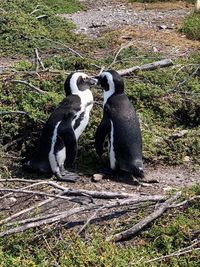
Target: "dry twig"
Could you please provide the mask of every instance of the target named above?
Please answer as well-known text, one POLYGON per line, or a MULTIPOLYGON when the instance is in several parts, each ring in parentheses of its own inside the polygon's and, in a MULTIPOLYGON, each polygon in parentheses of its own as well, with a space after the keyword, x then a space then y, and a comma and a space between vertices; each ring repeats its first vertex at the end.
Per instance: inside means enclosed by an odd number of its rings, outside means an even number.
POLYGON ((121 47, 120 48, 117 52, 112 63, 106 68, 109 69, 115 64, 117 59, 119 55, 122 51, 122 50, 127 48, 133 45, 133 43, 131 42, 121 47))
POLYGON ((168 258, 176 256, 180 256, 186 254, 187 254, 196 250, 200 250, 200 247, 194 248, 194 247, 200 243, 200 240, 198 240, 191 245, 182 249, 177 251, 178 252, 174 252, 170 254, 159 257, 157 257, 153 259, 147 261, 144 263, 149 263, 162 260, 168 258))
POLYGON ((35 53, 35 60, 36 68, 36 72, 38 72, 39 68, 39 63, 41 65, 42 69, 42 70, 46 70, 45 69, 44 65, 39 55, 38 49, 36 48, 34 49, 35 53))
POLYGON ((19 114, 28 116, 30 115, 26 112, 22 111, 0 111, 0 115, 16 114, 19 114))
POLYGON ((37 191, 26 190, 18 189, 4 188, 0 188, 0 192, 11 192, 16 193, 31 194, 35 195, 44 196, 56 198, 60 198, 62 199, 69 200, 69 197, 56 195, 48 193, 37 191))
MULTIPOLYGON (((200 64, 198 64, 197 68, 185 79, 182 81, 177 83, 175 87, 168 91, 168 93, 172 93, 176 92, 179 87, 185 84, 188 80, 196 75, 200 69, 200 64)), ((190 92, 183 92, 184 94, 188 94, 190 92)))
POLYGON ((11 80, 12 83, 18 83, 23 84, 29 87, 35 91, 42 94, 46 94, 47 92, 42 90, 39 88, 35 86, 30 83, 26 82, 28 81, 18 80, 11 80))
POLYGON ((116 71, 122 76, 127 75, 133 72, 136 72, 140 70, 145 71, 158 69, 159 68, 168 67, 172 65, 173 65, 173 63, 171 59, 164 59, 159 61, 158 61, 143 65, 139 66, 135 66, 127 69, 123 69, 116 71))
POLYGON ((178 192, 177 193, 163 203, 159 208, 136 224, 127 230, 124 231, 114 235, 106 239, 109 241, 111 240, 117 242, 115 241, 119 241, 130 238, 131 237, 137 233, 147 225, 159 217, 169 208, 171 204, 175 202, 180 195, 182 193, 178 192))

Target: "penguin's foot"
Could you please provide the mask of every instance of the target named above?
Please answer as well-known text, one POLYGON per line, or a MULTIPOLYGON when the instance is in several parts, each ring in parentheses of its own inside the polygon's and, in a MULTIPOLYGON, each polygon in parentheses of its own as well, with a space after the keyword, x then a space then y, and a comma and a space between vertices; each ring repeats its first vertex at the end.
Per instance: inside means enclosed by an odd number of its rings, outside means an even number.
POLYGON ((66 171, 62 171, 62 174, 58 173, 55 173, 55 175, 58 181, 69 182, 75 182, 73 183, 77 182, 80 177, 79 178, 78 174, 71 172, 69 172, 65 170, 66 171))
POLYGON ((99 170, 99 173, 101 173, 105 175, 114 175, 117 173, 115 171, 110 168, 103 168, 99 170))

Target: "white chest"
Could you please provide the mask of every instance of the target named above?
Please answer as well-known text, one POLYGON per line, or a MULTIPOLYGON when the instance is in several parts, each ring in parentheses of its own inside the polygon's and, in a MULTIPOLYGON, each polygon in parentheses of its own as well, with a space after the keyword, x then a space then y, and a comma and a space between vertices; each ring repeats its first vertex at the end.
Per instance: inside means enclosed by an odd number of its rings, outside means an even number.
POLYGON ((75 135, 77 140, 85 129, 89 121, 89 118, 90 112, 93 106, 93 96, 90 90, 85 90, 79 94, 79 96, 81 99, 81 108, 79 112, 77 113, 75 118, 72 122, 72 126, 74 127, 78 122, 78 126, 74 131, 75 135))

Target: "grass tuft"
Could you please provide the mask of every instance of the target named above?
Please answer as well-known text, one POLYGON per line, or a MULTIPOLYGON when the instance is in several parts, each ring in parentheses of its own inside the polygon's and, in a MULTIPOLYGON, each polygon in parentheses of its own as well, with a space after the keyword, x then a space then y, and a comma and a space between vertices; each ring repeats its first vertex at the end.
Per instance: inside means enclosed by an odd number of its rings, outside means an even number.
POLYGON ((190 39, 196 40, 200 40, 200 12, 195 12, 186 17, 181 28, 181 31, 186 34, 186 36, 190 39))

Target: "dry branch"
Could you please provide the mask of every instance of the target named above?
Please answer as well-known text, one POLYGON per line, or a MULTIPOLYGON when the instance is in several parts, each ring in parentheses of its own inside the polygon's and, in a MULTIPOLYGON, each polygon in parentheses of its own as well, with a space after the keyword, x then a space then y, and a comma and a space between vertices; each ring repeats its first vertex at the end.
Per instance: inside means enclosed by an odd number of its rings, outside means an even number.
MULTIPOLYGON (((25 221, 23 220, 14 222, 19 225, 21 224, 25 224, 22 226, 16 227, 5 231, 0 233, 0 237, 1 237, 12 234, 17 233, 24 231, 28 229, 38 227, 47 224, 49 224, 61 221, 65 218, 80 212, 86 212, 97 209, 101 210, 104 209, 117 208, 121 206, 126 206, 140 203, 141 202, 147 201, 151 201, 150 199, 154 199, 152 201, 156 201, 155 200, 154 196, 151 196, 147 197, 141 197, 140 201, 139 199, 131 198, 123 200, 112 201, 107 204, 101 205, 103 204, 93 204, 86 206, 85 206, 78 208, 73 208, 67 211, 56 213, 54 215, 47 215, 39 216, 34 218, 30 218, 25 221)), ((8 218, 4 220, 8 222, 8 218)), ((3 226, 7 226, 6 224, 3 226)), ((8 225, 12 225, 12 222, 11 224, 8 225)), ((138 209, 138 204, 137 207, 138 209)))
POLYGON ((44 39, 53 43, 60 45, 64 47, 72 53, 78 56, 83 59, 85 58, 79 53, 70 47, 60 42, 56 41, 53 40, 48 38, 44 37, 44 39))
POLYGON ((0 111, 0 115, 14 114, 19 114, 28 116, 30 115, 26 112, 22 111, 0 111))
POLYGON ((180 256, 186 254, 187 254, 196 250, 200 250, 200 247, 194 248, 194 247, 200 243, 200 240, 197 240, 197 241, 193 243, 193 244, 189 246, 179 250, 170 254, 159 257, 157 257, 153 259, 147 261, 144 263, 150 263, 155 261, 159 261, 164 259, 176 256, 180 256))
POLYGON ((48 193, 37 191, 26 190, 18 189, 4 188, 0 188, 0 192, 11 192, 16 193, 31 194, 35 195, 44 196, 56 198, 60 198, 62 199, 69 200, 69 197, 56 195, 48 193))
MULTIPOLYGON (((168 91, 168 93, 172 93, 176 92, 179 87, 185 84, 188 80, 196 75, 197 75, 197 74, 200 69, 200 63, 195 70, 185 79, 182 81, 177 83, 175 87, 168 91)), ((184 94, 187 93, 189 92, 184 92, 184 94)))
POLYGON ((65 195, 82 196, 80 195, 89 196, 96 198, 108 199, 119 198, 138 197, 138 195, 134 194, 122 193, 118 192, 100 191, 96 191, 80 189, 73 189, 69 188, 68 190, 67 188, 63 191, 65 191, 65 195))
POLYGON ((44 182, 44 180, 40 180, 28 179, 12 178, 3 178, 5 179, 0 179, 0 182, 9 182, 13 183, 14 182, 29 183, 35 183, 44 182))
POLYGON ((117 242, 115 241, 120 241, 126 239, 127 239, 133 236, 150 223, 154 220, 161 216, 170 206, 173 203, 177 200, 181 193, 179 192, 177 192, 177 193, 167 200, 156 210, 143 219, 141 221, 130 228, 129 229, 122 232, 114 235, 106 239, 109 241, 111 240, 117 242))
POLYGON ((43 14, 45 15, 40 15, 35 18, 38 19, 38 20, 43 18, 47 18, 49 16, 47 15, 43 14))
POLYGON ((28 81, 18 80, 11 80, 12 83, 18 83, 23 84, 29 87, 35 91, 42 94, 46 94, 47 92, 42 90, 39 88, 35 86, 30 83, 26 82, 28 81))
POLYGON ((143 65, 139 66, 135 66, 127 69, 118 70, 117 72, 122 76, 127 75, 133 72, 136 72, 140 70, 144 71, 153 70, 165 67, 169 67, 169 66, 173 65, 173 63, 171 59, 164 59, 159 61, 158 61, 143 65))
POLYGON ((121 47, 120 48, 117 52, 112 63, 106 68, 109 69, 116 63, 117 58, 123 49, 127 48, 133 45, 133 43, 131 42, 121 47))
POLYGON ((46 70, 45 69, 44 65, 39 55, 38 49, 36 48, 34 49, 35 53, 35 60, 36 68, 36 72, 38 72, 39 67, 39 63, 41 65, 42 69, 42 70, 46 70))
MULTIPOLYGON (((55 199, 56 198, 49 198, 34 205, 28 208, 21 210, 21 211, 11 215, 12 216, 6 217, 8 218, 3 219, 0 221, 0 225, 4 224, 22 215, 33 210, 33 209, 38 208, 48 203, 49 203, 55 199)), ((35 180, 35 183, 24 187, 20 188, 21 190, 30 188, 35 187, 39 185, 49 184, 50 183, 45 181, 39 180, 35 180)), ((1 201, 2 199, 10 196, 14 193, 12 192, 9 193, 1 197, 0 198, 1 201)), ((4 180, 8 181, 15 180, 24 180, 22 179, 1 179, 0 181, 4 180)), ((63 193, 59 194, 62 195, 62 194, 63 193)), ((55 185, 54 186, 55 188, 55 185)))
POLYGON ((53 217, 49 218, 45 220, 33 222, 29 223, 19 227, 14 228, 4 231, 0 233, 0 237, 2 237, 13 234, 17 233, 22 232, 28 229, 38 227, 43 225, 48 224, 54 223, 60 221, 66 217, 85 211, 86 211, 89 209, 91 209, 91 207, 77 207, 79 208, 74 208, 68 211, 63 212, 63 213, 53 217))

